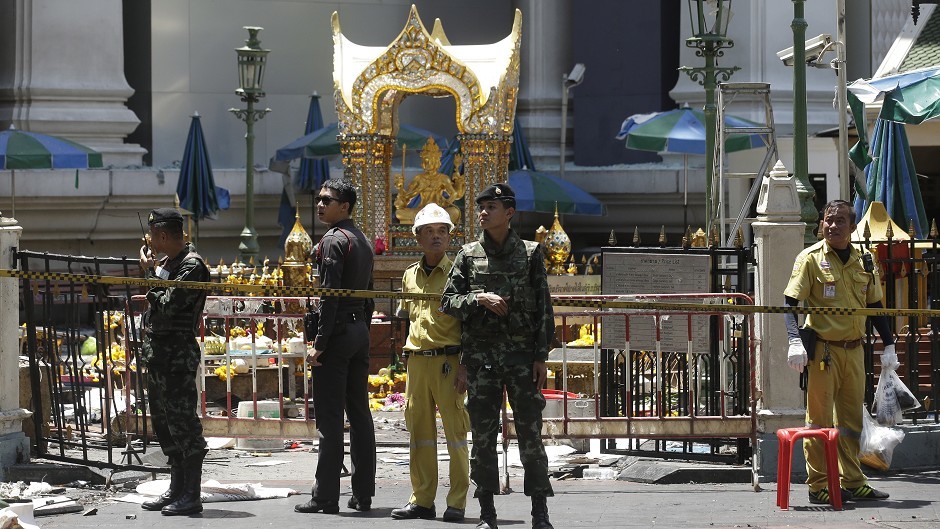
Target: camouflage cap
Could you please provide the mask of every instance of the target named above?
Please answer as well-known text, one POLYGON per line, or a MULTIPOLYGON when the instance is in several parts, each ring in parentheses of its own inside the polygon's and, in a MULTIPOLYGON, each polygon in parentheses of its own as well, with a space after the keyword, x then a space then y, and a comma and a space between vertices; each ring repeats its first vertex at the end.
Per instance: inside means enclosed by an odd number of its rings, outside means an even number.
POLYGON ((157 223, 178 222, 182 225, 183 221, 183 218, 179 211, 175 208, 157 208, 150 211, 148 219, 148 225, 152 226, 157 223))
POLYGON ((514 204, 515 200, 515 193, 509 185, 505 183, 497 183, 489 186, 477 195, 475 202, 478 204, 484 201, 493 200, 511 200, 514 204))

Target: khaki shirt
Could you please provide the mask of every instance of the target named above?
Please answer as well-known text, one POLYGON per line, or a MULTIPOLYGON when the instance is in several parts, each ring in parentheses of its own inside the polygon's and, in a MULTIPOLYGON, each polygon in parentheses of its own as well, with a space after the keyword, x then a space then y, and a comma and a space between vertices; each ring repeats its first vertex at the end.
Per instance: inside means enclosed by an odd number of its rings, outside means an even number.
MULTIPOLYGON (((403 299, 399 308, 408 312, 410 322, 409 333, 404 348, 407 352, 433 349, 449 346, 461 345, 461 325, 459 320, 440 310, 441 305, 440 300, 417 299, 413 300, 403 299)), ((448 273, 453 262, 445 255, 428 277, 422 266, 423 259, 409 266, 403 274, 402 289, 403 293, 426 293, 439 294, 443 292, 448 273)))
MULTIPOLYGON (((870 273, 865 270, 862 259, 863 253, 871 253, 852 245, 849 260, 844 264, 833 249, 823 240, 803 250, 796 258, 788 285, 785 290, 785 295, 808 303, 812 307, 863 308, 882 299, 883 295, 877 264, 873 256, 874 271, 870 273)), ((865 335, 866 316, 854 316, 819 314, 812 314, 807 317, 807 325, 814 330, 821 339, 834 341, 859 339, 865 335)))

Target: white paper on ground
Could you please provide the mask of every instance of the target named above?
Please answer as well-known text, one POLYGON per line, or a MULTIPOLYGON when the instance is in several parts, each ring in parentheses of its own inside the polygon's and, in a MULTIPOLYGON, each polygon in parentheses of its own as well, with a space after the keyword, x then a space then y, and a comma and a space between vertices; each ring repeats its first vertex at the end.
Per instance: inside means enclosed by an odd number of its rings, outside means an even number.
MULTIPOLYGON (((280 488, 266 487, 258 483, 252 484, 246 483, 222 484, 214 480, 207 480, 201 486, 201 494, 203 503, 235 501, 258 500, 262 499, 285 498, 293 494, 299 494, 299 492, 289 488, 280 488)), ((141 483, 137 488, 136 493, 150 497, 162 495, 169 487, 169 480, 158 480, 141 483)))
POLYGON ((9 517, 15 515, 23 529, 39 529, 39 526, 36 525, 33 516, 33 504, 30 502, 25 502, 21 503, 14 503, 7 507, 0 510, 0 518, 9 517))
POLYGON ((264 467, 280 465, 289 463, 289 461, 283 460, 268 460, 264 461, 260 461, 248 463, 243 466, 247 467, 264 467))
POLYGON ((140 504, 153 499, 153 496, 146 496, 138 494, 128 494, 121 497, 115 497, 114 500, 117 501, 129 503, 140 504))
POLYGON ((207 448, 212 449, 233 448, 236 444, 235 438, 217 437, 206 437, 207 448))

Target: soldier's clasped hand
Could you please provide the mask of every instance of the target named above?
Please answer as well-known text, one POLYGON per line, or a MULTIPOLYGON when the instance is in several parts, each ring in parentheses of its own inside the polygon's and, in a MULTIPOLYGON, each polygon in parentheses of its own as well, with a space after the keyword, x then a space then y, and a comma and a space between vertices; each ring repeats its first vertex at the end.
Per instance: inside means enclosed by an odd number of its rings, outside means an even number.
POLYGON ((481 306, 501 317, 508 315, 509 309, 507 300, 493 293, 478 293, 476 296, 477 303, 481 306))

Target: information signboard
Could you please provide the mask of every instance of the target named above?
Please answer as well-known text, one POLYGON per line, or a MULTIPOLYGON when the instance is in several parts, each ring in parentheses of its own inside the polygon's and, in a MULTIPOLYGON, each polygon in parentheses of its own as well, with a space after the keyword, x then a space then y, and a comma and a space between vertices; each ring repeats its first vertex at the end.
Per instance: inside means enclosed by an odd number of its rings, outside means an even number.
MULTIPOLYGON (((602 292, 606 295, 623 295, 625 301, 638 294, 666 294, 709 293, 710 287, 711 256, 705 255, 605 252, 603 258, 602 292)), ((689 322, 685 314, 659 318, 661 329, 661 346, 663 351, 687 351, 689 346, 689 322)), ((630 350, 655 350, 656 328, 656 317, 651 316, 631 316, 630 321, 630 350)), ((601 343, 604 348, 624 349, 626 336, 623 316, 603 318, 601 343)), ((704 353, 708 351, 709 316, 692 316, 692 351, 704 353)), ((701 299, 683 298, 669 298, 668 302, 685 303, 702 303, 701 299)), ((656 301, 655 297, 644 297, 643 301, 656 301)))

